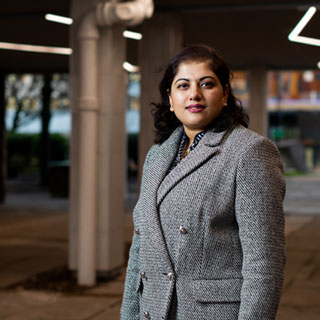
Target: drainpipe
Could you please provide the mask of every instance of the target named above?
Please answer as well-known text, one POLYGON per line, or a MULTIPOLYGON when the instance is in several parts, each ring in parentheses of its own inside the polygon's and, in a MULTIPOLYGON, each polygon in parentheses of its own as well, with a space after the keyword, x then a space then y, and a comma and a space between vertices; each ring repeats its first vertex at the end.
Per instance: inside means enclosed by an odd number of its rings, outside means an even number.
POLYGON ((99 103, 98 98, 98 61, 97 50, 99 35, 98 26, 111 26, 118 23, 132 26, 141 23, 144 19, 152 16, 154 8, 152 0, 138 0, 121 3, 111 0, 111 1, 98 3, 95 9, 88 12, 81 20, 79 30, 79 51, 80 61, 79 72, 80 76, 79 119, 79 169, 78 173, 79 179, 78 215, 78 284, 90 286, 95 284, 96 280, 96 198, 97 174, 96 170, 97 166, 97 135, 99 103))
POLYGON ((145 18, 151 18, 153 14, 154 8, 153 0, 135 0, 137 1, 132 1, 114 4, 114 1, 110 2, 102 2, 98 3, 97 8, 97 21, 100 26, 110 26, 117 23, 121 23, 130 26, 136 25, 142 23, 145 18))

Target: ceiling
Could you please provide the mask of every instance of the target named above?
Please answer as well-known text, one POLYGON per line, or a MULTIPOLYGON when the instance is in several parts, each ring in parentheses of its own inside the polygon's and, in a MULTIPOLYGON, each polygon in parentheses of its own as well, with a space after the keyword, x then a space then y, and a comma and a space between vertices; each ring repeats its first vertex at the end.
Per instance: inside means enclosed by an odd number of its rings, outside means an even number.
MULTIPOLYGON (((0 6, 0 41, 27 44, 68 47, 69 43, 69 26, 46 21, 44 17, 47 12, 69 16, 69 0, 56 0, 52 1, 40 0, 16 0, 14 1, 7 1, 0 6)), ((7 50, 0 50, 0 68, 6 72, 18 71, 31 71, 38 72, 46 70, 67 71, 69 62, 69 56, 23 52, 7 50)))
MULTIPOLYGON (((157 15, 162 12, 173 12, 181 17, 185 43, 207 43, 217 48, 233 68, 243 69, 254 66, 264 65, 270 68, 304 68, 315 69, 317 63, 320 59, 320 47, 289 42, 287 38, 289 33, 301 18, 310 5, 319 5, 319 1, 282 0, 278 1, 236 0, 154 0, 157 15)), ((49 12, 69 16, 69 0, 46 1, 42 0, 16 0, 2 5, 0 9, 0 41, 67 47, 69 43, 69 26, 49 22, 44 19, 44 15, 49 12)), ((20 52, 0 50, 0 68, 6 72, 19 71, 68 71, 69 56, 20 52)), ((318 11, 301 34, 310 37, 320 38, 320 11, 318 11)))

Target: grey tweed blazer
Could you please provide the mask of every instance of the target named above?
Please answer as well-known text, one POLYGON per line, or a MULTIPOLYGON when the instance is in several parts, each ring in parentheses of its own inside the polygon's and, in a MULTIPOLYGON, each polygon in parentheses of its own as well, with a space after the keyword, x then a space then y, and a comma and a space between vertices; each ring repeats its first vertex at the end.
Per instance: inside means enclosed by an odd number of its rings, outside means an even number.
POLYGON ((277 311, 284 275, 285 259, 283 201, 285 190, 285 185, 279 153, 273 142, 241 126, 237 126, 231 131, 218 133, 208 131, 193 151, 167 175, 167 171, 175 157, 183 131, 182 127, 177 128, 164 143, 153 146, 148 153, 144 166, 140 196, 133 213, 135 229, 127 270, 121 313, 121 320, 155 319, 196 320, 210 319, 215 320, 261 320, 274 319, 277 311))

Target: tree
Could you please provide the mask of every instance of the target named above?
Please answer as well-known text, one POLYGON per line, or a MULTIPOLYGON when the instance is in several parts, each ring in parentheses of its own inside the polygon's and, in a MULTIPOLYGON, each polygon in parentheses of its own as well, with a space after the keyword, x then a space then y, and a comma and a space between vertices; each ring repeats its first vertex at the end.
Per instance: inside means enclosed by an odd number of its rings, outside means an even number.
POLYGON ((19 75, 15 74, 8 74, 5 89, 5 95, 7 102, 7 110, 14 110, 14 114, 12 123, 11 128, 6 128, 12 132, 16 132, 18 128, 39 117, 41 110, 40 103, 41 91, 44 84, 43 76, 38 74, 23 74, 19 75))
POLYGON ((12 132, 16 132, 24 126, 38 118, 41 118, 40 144, 39 162, 40 166, 40 174, 41 184, 45 186, 48 184, 48 176, 50 156, 49 152, 50 148, 50 139, 49 128, 52 110, 65 112, 69 112, 70 106, 70 100, 69 95, 70 91, 69 74, 55 74, 47 73, 45 74, 8 74, 6 81, 5 92, 7 109, 10 113, 11 119, 7 129, 12 132))

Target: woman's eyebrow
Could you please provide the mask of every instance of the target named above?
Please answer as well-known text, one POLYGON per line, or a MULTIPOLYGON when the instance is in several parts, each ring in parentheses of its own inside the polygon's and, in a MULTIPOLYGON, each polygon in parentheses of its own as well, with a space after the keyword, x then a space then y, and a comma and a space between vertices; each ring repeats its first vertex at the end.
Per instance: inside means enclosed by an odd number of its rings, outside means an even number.
POLYGON ((200 81, 205 80, 203 79, 209 78, 215 80, 217 80, 213 77, 208 75, 209 76, 204 76, 200 78, 200 81))
POLYGON ((189 83, 190 80, 186 78, 180 78, 176 80, 175 83, 175 84, 179 81, 188 81, 189 83))
MULTIPOLYGON (((209 75, 205 76, 204 76, 199 79, 199 81, 203 81, 205 79, 209 78, 213 80, 217 80, 212 76, 209 75)), ((175 83, 175 84, 180 81, 185 81, 190 82, 190 80, 186 78, 180 78, 176 80, 175 83)))

